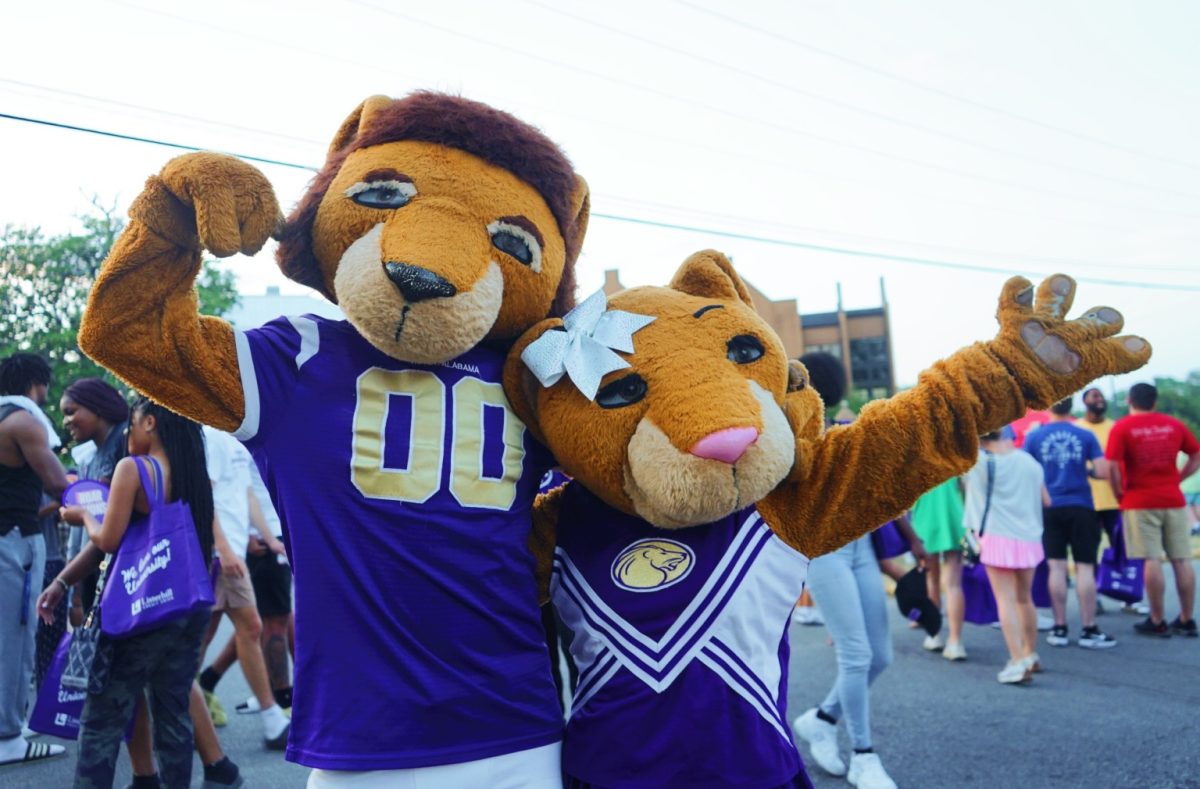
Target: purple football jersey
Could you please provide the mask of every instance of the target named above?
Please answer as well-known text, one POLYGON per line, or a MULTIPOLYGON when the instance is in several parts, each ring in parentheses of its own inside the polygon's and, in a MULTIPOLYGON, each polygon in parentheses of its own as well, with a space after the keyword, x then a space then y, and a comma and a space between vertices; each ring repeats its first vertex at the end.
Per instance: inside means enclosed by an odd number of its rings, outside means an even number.
POLYGON ((296 653, 294 708, 287 758, 312 767, 339 770, 397 769, 470 761, 554 743, 561 737, 562 723, 540 622, 533 559, 527 546, 532 503, 551 458, 509 409, 500 384, 503 355, 481 347, 445 364, 417 365, 393 359, 371 346, 348 322, 305 316, 279 319, 236 336, 247 414, 237 434, 254 456, 282 522, 295 575, 296 653))
POLYGON ((752 506, 708 525, 668 531, 613 509, 573 481, 564 490, 551 591, 556 609, 572 635, 571 652, 580 672, 563 748, 564 773, 589 784, 610 787, 771 787, 788 783, 803 769, 786 720, 788 621, 807 574, 808 559, 778 539, 752 506))

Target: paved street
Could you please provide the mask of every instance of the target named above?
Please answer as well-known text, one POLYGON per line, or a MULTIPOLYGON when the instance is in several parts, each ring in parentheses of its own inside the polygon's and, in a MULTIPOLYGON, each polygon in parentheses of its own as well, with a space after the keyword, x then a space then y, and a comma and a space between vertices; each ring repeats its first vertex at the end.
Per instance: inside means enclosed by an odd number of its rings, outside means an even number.
MULTIPOLYGON (((891 605, 895 663, 874 685, 872 714, 876 749, 897 783, 906 789, 945 787, 1128 787, 1133 788, 1200 787, 1200 639, 1150 639, 1133 635, 1134 616, 1118 613, 1114 602, 1105 601, 1109 611, 1098 622, 1121 643, 1107 652, 1045 646, 1039 650, 1046 670, 1029 687, 1002 687, 994 677, 1007 658, 999 630, 968 625, 965 640, 969 661, 955 665, 921 649, 919 632, 910 630, 891 605)), ((233 714, 234 705, 249 693, 236 667, 217 688, 230 714, 230 724, 219 732, 227 752, 241 766, 249 787, 303 787, 308 770, 285 762, 281 754, 262 751, 258 718, 233 714)), ((794 627, 789 710, 793 717, 822 698, 835 676, 834 654, 823 627, 794 627)), ((33 767, 0 769, 0 789, 69 786, 74 762, 74 743, 68 757, 33 767)), ((843 779, 828 777, 812 764, 812 776, 818 789, 849 786, 843 779)), ((125 786, 129 779, 127 760, 123 759, 116 786, 125 786)), ((1077 635, 1077 616, 1071 608, 1072 631, 1077 635)), ((1168 603, 1169 617, 1177 615, 1177 607, 1168 603)))
MULTIPOLYGON (((1128 787, 1133 788, 1200 787, 1200 638, 1153 639, 1133 634, 1132 625, 1141 618, 1117 612, 1116 602, 1105 599, 1106 612, 1097 623, 1120 643, 1108 651, 1050 647, 1042 641, 1039 651, 1045 671, 1029 686, 1001 686, 995 676, 1008 658, 1000 631, 968 624, 963 637, 969 661, 954 664, 921 649, 922 632, 909 629, 889 599, 896 660, 872 688, 872 725, 875 749, 901 788, 970 787, 1128 787)), ((793 717, 823 699, 836 674, 834 654, 823 627, 793 627, 789 714, 793 717)), ((801 747, 817 789, 849 786, 843 779, 826 776, 801 747)), ((1169 618, 1177 615, 1171 572, 1167 572, 1169 618)), ((1078 616, 1073 603, 1068 617, 1073 637, 1078 635, 1078 616)), ((842 725, 843 753, 849 754, 849 742, 842 725)))

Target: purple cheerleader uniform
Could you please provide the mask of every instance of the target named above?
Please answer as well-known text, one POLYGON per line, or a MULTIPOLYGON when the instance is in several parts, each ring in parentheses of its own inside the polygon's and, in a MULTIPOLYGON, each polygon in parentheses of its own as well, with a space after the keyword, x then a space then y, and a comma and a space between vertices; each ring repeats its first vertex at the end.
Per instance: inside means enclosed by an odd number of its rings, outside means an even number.
POLYGON ((809 559, 779 539, 752 506, 707 525, 667 531, 612 508, 573 481, 563 491, 550 596, 572 637, 571 652, 580 672, 564 740, 563 763, 568 786, 621 787, 744 787, 811 786, 786 721, 789 616, 804 583, 809 559))

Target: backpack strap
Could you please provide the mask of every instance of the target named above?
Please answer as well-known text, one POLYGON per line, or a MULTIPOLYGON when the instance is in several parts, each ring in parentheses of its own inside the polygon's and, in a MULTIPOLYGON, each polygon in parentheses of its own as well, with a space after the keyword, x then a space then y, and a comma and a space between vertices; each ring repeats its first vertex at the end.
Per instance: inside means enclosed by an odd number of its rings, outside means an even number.
POLYGON ((985 529, 992 499, 994 484, 996 462, 994 453, 985 451, 987 456, 987 484, 985 506, 981 519, 979 534, 982 538, 985 529))

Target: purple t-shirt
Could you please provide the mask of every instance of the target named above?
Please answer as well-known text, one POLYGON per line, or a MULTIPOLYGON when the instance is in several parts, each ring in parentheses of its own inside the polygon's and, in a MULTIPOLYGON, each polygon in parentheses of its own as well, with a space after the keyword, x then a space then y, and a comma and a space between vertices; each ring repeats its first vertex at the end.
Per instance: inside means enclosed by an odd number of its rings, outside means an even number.
POLYGON ((590 784, 609 787, 770 787, 787 783, 803 769, 786 718, 788 619, 805 580, 808 559, 779 540, 752 506, 709 525, 666 531, 613 509, 573 481, 563 493, 551 590, 556 609, 573 636, 570 649, 580 673, 564 742, 564 773, 590 784))
POLYGON ((1093 505, 1092 491, 1089 482, 1087 463, 1105 455, 1095 435, 1089 431, 1066 422, 1053 422, 1027 434, 1023 448, 1041 464, 1044 470, 1046 487, 1051 497, 1052 507, 1076 506, 1091 509, 1093 505))
POLYGON ((561 738, 562 726, 539 616, 533 559, 527 546, 533 498, 550 459, 508 407, 499 382, 504 356, 481 347, 445 364, 419 365, 396 360, 375 349, 348 323, 310 316, 279 319, 236 336, 247 414, 236 435, 251 450, 280 517, 295 574, 296 685, 288 758, 308 766, 336 770, 398 769, 469 761, 550 744, 561 738))

